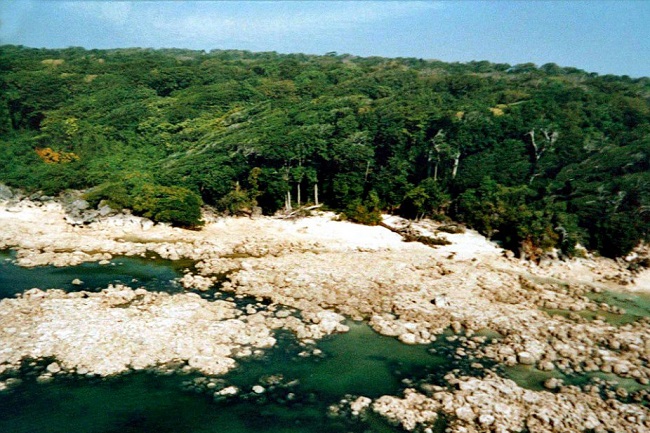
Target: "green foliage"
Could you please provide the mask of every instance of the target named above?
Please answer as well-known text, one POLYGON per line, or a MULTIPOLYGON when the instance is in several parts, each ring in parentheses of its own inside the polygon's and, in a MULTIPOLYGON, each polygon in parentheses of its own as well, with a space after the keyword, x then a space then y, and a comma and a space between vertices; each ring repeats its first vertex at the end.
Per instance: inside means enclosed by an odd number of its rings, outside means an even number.
POLYGON ((149 184, 145 184, 133 201, 133 210, 138 213, 157 222, 167 222, 179 226, 192 228, 202 225, 201 216, 201 209, 202 201, 199 196, 186 188, 173 186, 171 187, 149 184))
POLYGON ((356 199, 349 204, 343 213, 344 219, 345 219, 362 224, 374 226, 380 223, 382 219, 381 214, 381 210, 378 196, 375 192, 371 192, 365 200, 356 199))
POLYGON ((456 217, 491 238, 501 241, 505 247, 515 250, 530 249, 543 251, 556 245, 557 237, 552 226, 550 217, 543 211, 534 210, 529 203, 534 197, 533 193, 527 186, 506 187, 489 178, 485 178, 477 189, 470 189, 459 196, 456 217))
POLYGON ((252 213, 252 208, 257 205, 254 194, 242 189, 238 182, 234 188, 217 202, 217 209, 229 215, 238 215, 244 213, 248 214, 252 213))
POLYGON ((201 210, 202 200, 198 195, 183 187, 156 185, 149 176, 144 176, 136 173, 128 175, 120 182, 108 182, 88 191, 84 197, 93 207, 103 200, 111 207, 117 209, 130 208, 137 214, 158 222, 165 222, 184 227, 197 227, 201 225, 201 210))
POLYGON ((619 256, 650 235, 650 78, 603 76, 550 63, 539 67, 529 62, 513 66, 488 62, 450 63, 407 58, 392 59, 331 54, 323 56, 214 50, 210 52, 174 49, 50 50, 0 45, 0 182, 53 195, 68 188, 87 189, 94 202, 104 199, 160 221, 190 226, 196 224, 201 200, 232 214, 259 206, 269 215, 283 207, 290 194, 294 203, 317 200, 357 221, 377 223, 380 210, 395 211, 412 218, 454 216, 513 249, 532 256, 553 246, 570 255, 578 242, 607 256, 619 256))
POLYGON ((450 195, 444 191, 438 182, 431 178, 427 178, 417 186, 406 193, 400 207, 400 213, 406 217, 411 218, 426 217, 424 216, 433 217, 443 215, 451 200, 450 195))

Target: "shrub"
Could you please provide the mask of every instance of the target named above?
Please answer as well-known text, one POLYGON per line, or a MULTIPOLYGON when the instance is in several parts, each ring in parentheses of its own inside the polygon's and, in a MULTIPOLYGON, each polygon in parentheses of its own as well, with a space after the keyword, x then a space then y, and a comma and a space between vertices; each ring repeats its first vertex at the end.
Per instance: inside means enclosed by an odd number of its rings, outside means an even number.
POLYGON ((382 221, 379 203, 379 198, 375 192, 370 192, 366 200, 355 199, 350 205, 348 205, 343 215, 347 219, 353 222, 368 225, 377 225, 382 221))

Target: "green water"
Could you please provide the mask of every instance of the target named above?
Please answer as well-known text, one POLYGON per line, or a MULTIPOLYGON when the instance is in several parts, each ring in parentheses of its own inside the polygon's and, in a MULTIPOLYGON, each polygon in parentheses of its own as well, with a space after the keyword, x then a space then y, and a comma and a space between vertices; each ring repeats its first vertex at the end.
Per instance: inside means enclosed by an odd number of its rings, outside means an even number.
POLYGON ((336 403, 347 394, 375 397, 384 394, 397 394, 405 387, 401 380, 418 373, 435 370, 446 373, 448 364, 444 357, 430 355, 425 346, 405 346, 393 339, 377 335, 367 325, 352 323, 350 333, 330 337, 319 346, 324 355, 304 358, 299 355, 305 348, 300 346, 290 333, 280 332, 278 345, 261 359, 244 361, 237 370, 223 377, 223 386, 234 385, 241 390, 239 395, 224 401, 214 402, 211 390, 188 391, 186 385, 195 377, 183 375, 166 376, 149 373, 134 373, 105 380, 60 378, 48 384, 37 384, 34 379, 36 375, 27 370, 19 376, 25 381, 12 391, 0 394, 0 431, 4 433, 52 433, 75 432, 99 433, 118 432, 274 432, 394 432, 401 431, 374 416, 362 421, 346 417, 331 418, 327 416, 328 406, 336 403), (277 386, 270 386, 263 380, 270 375, 281 378, 277 386), (261 383, 266 387, 262 395, 251 392, 253 386, 261 383))
POLYGON ((644 293, 631 293, 619 292, 605 291, 601 293, 590 293, 586 296, 595 302, 604 303, 625 309, 625 314, 621 315, 613 315, 620 317, 623 323, 641 318, 650 316, 650 294, 644 293))
POLYGON ((393 338, 377 334, 368 325, 361 323, 349 322, 350 332, 328 337, 318 344, 317 348, 323 351, 323 355, 303 358, 298 355, 304 349, 290 345, 295 341, 288 333, 279 335, 282 349, 273 351, 268 358, 261 361, 245 361, 240 368, 228 377, 233 383, 245 387, 251 387, 259 377, 270 374, 280 374, 288 381, 299 379, 301 390, 308 393, 315 392, 321 397, 329 399, 337 399, 346 394, 360 395, 375 397, 394 392, 404 387, 402 380, 410 378, 420 377, 431 371, 447 372, 452 365, 447 357, 429 354, 428 347, 423 345, 411 346, 405 345, 393 338))
MULTIPOLYGON (((277 332, 278 344, 259 358, 241 360, 237 369, 222 378, 224 386, 236 385, 241 391, 237 396, 215 401, 212 390, 205 388, 188 390, 188 382, 196 377, 178 374, 169 376, 140 372, 102 380, 74 377, 58 377, 50 383, 37 384, 38 367, 26 367, 16 375, 24 382, 9 391, 0 393, 0 433, 28 433, 207 432, 372 432, 383 433, 401 431, 372 414, 360 421, 349 416, 329 417, 327 408, 349 395, 375 397, 385 394, 398 394, 413 380, 430 376, 440 377, 457 365, 441 354, 431 355, 429 346, 408 346, 374 332, 366 324, 349 322, 350 332, 326 338, 316 346, 302 347, 290 332, 277 332), (252 393, 252 387, 260 383, 266 388, 263 394, 252 393), (268 376, 280 378, 278 383, 269 385, 268 376)), ((183 273, 169 261, 117 257, 109 266, 90 263, 68 268, 42 267, 27 269, 12 264, 13 254, 5 251, 0 257, 0 294, 4 298, 33 287, 73 290, 97 290, 115 282, 173 292, 182 290, 172 281, 183 273), (85 283, 79 287, 70 283, 76 277, 85 283)), ((446 353, 441 345, 437 353, 446 353)))
POLYGON ((177 262, 161 259, 147 259, 139 257, 115 257, 109 264, 101 265, 95 262, 84 263, 77 266, 63 267, 46 266, 30 268, 26 268, 15 265, 14 261, 15 253, 3 249, 0 253, 0 299, 9 297, 35 287, 42 289, 56 288, 68 291, 96 291, 104 288, 109 284, 121 283, 133 287, 145 287, 149 290, 162 291, 173 293, 183 291, 175 279, 182 277, 182 269, 193 266, 189 261, 177 262), (84 283, 80 285, 73 285, 72 281, 76 278, 81 279, 84 283))
POLYGON ((542 308, 542 310, 551 315, 556 315, 564 317, 569 317, 574 314, 590 321, 600 318, 604 319, 607 323, 618 326, 634 322, 644 317, 650 317, 650 295, 645 293, 632 293, 606 291, 599 293, 588 293, 586 296, 591 300, 599 304, 603 303, 620 308, 624 309, 625 313, 621 314, 600 310, 593 311, 589 310, 572 311, 561 309, 552 309, 542 308))
MULTIPOLYGON (((34 379, 39 373, 31 366, 16 374, 24 382, 9 391, 0 393, 0 433, 193 433, 311 432, 390 433, 402 430, 371 414, 359 420, 346 414, 336 417, 328 416, 328 408, 342 399, 364 395, 373 398, 386 394, 399 395, 405 387, 417 387, 421 383, 445 385, 443 375, 457 368, 462 374, 481 375, 470 367, 472 359, 457 359, 453 355, 458 343, 449 343, 443 338, 431 345, 407 346, 392 338, 378 335, 367 324, 349 321, 350 332, 325 338, 315 346, 301 346, 290 332, 280 331, 276 334, 278 343, 262 356, 239 361, 239 367, 221 378, 217 389, 196 386, 195 380, 204 380, 197 376, 177 374, 162 375, 151 372, 140 372, 102 380, 74 377, 57 377, 52 383, 38 384, 34 379), (236 386, 241 391, 235 396, 214 400, 214 391, 226 386, 236 386), (264 386, 264 393, 252 392, 255 385, 264 386)), ((0 297, 10 297, 32 287, 47 288, 53 287, 68 290, 99 290, 110 283, 120 282, 135 287, 144 286, 148 289, 176 293, 182 290, 175 281, 190 264, 137 258, 116 258, 108 265, 90 263, 68 268, 42 267, 29 269, 21 268, 12 263, 13 254, 0 251, 0 297), (79 287, 70 283, 76 277, 85 283, 79 287)), ((559 372, 541 372, 530 367, 518 366, 503 371, 523 387, 539 389, 548 377, 561 377, 566 383, 585 384, 591 377, 586 375, 566 377, 559 372)), ((633 307, 646 308, 637 298, 615 298, 612 302, 619 302, 632 314, 649 315, 633 307)), ((229 296, 214 290, 205 295, 210 299, 229 296)), ((238 299, 240 307, 253 300, 238 299)))

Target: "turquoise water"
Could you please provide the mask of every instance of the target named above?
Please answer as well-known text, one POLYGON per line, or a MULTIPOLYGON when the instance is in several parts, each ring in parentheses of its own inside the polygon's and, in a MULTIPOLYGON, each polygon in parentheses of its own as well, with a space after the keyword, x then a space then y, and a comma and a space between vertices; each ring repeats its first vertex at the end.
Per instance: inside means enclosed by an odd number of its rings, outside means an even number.
MULTIPOLYGON (((386 394, 399 395, 405 387, 417 387, 421 383, 444 385, 443 375, 457 368, 462 374, 481 375, 470 367, 472 359, 457 359, 453 356, 457 343, 449 343, 443 338, 431 345, 409 346, 374 332, 367 324, 349 321, 350 332, 325 338, 316 346, 302 347, 290 332, 280 331, 276 334, 279 343, 260 357, 240 360, 238 368, 219 379, 218 387, 194 386, 198 376, 180 374, 162 375, 151 372, 138 372, 102 380, 76 377, 58 377, 50 383, 39 384, 34 381, 40 367, 27 367, 15 375, 24 381, 8 392, 0 393, 0 433, 7 433, 250 433, 254 432, 283 433, 313 432, 388 433, 402 431, 373 414, 356 420, 347 414, 336 417, 328 416, 328 408, 342 399, 364 395, 372 398, 386 394), (241 389, 236 396, 214 400, 214 391, 232 385, 241 389), (257 384, 265 388, 261 394, 251 391, 257 384)), ((0 251, 0 297, 10 297, 32 287, 73 290, 100 290, 110 283, 120 282, 135 287, 144 286, 151 290, 175 293, 183 291, 174 280, 182 275, 182 270, 192 264, 136 258, 115 258, 109 266, 90 263, 68 268, 43 267, 27 269, 12 264, 13 253, 0 251), (83 279, 84 285, 75 286, 70 283, 75 278, 83 279)), ((504 369, 504 374, 526 388, 541 389, 545 378, 561 375, 557 372, 544 373, 527 366, 504 369)), ((645 304, 636 298, 612 299, 636 315, 645 313, 634 309, 634 304, 643 310, 645 304)), ((563 377, 566 383, 584 384, 590 376, 563 377)), ((210 299, 229 296, 214 289, 205 295, 210 299)), ((253 300, 239 299, 237 304, 242 306, 253 300)), ((635 388, 635 383, 625 384, 635 388)))
POLYGON ((173 280, 182 276, 182 269, 193 266, 191 261, 176 262, 162 259, 148 259, 137 257, 115 257, 108 265, 100 265, 96 262, 84 263, 77 266, 63 267, 46 266, 30 268, 26 268, 15 265, 13 261, 15 253, 3 249, 0 253, 0 299, 10 297, 29 289, 36 287, 41 289, 56 288, 68 291, 97 291, 112 283, 119 283, 134 287, 145 287, 150 290, 171 292, 169 293, 181 292, 182 288, 173 280), (73 285, 72 281, 76 278, 83 280, 83 285, 73 285))
MULTIPOLYGON (((140 433, 193 432, 235 433, 267 432, 271 433, 308 432, 371 432, 384 433, 402 431, 371 414, 362 420, 346 416, 328 417, 328 407, 349 395, 375 397, 385 394, 396 394, 419 378, 440 377, 458 365, 449 361, 442 343, 434 356, 427 346, 407 346, 394 339, 377 334, 364 323, 349 322, 350 332, 328 337, 316 346, 302 347, 290 332, 278 331, 278 344, 261 357, 242 360, 236 370, 221 378, 221 387, 235 385, 241 390, 237 396, 217 401, 213 398, 214 389, 188 387, 188 382, 197 377, 179 374, 167 375, 138 372, 102 380, 76 377, 58 377, 50 383, 40 384, 34 379, 42 367, 26 367, 16 375, 24 382, 9 391, 0 393, 0 433, 99 433, 136 432, 140 433), (263 394, 252 393, 252 387, 260 383, 266 388, 263 394), (277 383, 267 380, 272 375, 277 383)), ((28 288, 61 288, 67 290, 97 290, 115 282, 173 292, 182 290, 172 280, 182 275, 182 270, 174 262, 133 258, 117 258, 109 266, 90 263, 68 268, 43 267, 28 269, 17 267, 11 261, 12 253, 3 251, 0 260, 0 295, 8 298, 28 288), (75 277, 83 280, 85 285, 75 286, 70 283, 75 277)))
POLYGON ((576 314, 587 320, 594 320, 599 317, 604 319, 608 323, 618 326, 634 322, 644 317, 650 317, 650 295, 645 293, 630 293, 606 291, 599 293, 589 293, 585 296, 591 300, 600 304, 603 303, 623 309, 625 312, 620 314, 598 310, 597 311, 585 310, 574 312, 567 310, 542 308, 542 310, 552 315, 559 315, 565 317, 576 314))
POLYGON ((304 358, 299 355, 304 350, 289 333, 279 333, 279 344, 262 359, 244 361, 237 370, 221 378, 224 386, 235 385, 241 390, 238 396, 215 403, 212 390, 187 390, 187 385, 196 377, 178 374, 167 376, 150 373, 134 373, 104 380, 90 379, 58 378, 51 383, 37 384, 34 379, 37 373, 26 370, 20 376, 24 382, 9 393, 0 394, 0 431, 4 433, 53 433, 76 432, 96 433, 139 432, 212 432, 216 433, 263 432, 396 432, 401 430, 376 417, 356 421, 349 417, 328 418, 328 406, 336 403, 348 394, 375 397, 386 393, 397 394, 404 386, 402 379, 434 370, 446 371, 446 358, 430 355, 425 346, 405 346, 395 340, 375 334, 367 325, 352 323, 350 333, 330 337, 319 346, 324 355, 304 358), (266 390, 262 395, 252 392, 252 386, 262 383, 266 390), (267 378, 272 375, 278 379, 276 385, 269 385, 267 378))

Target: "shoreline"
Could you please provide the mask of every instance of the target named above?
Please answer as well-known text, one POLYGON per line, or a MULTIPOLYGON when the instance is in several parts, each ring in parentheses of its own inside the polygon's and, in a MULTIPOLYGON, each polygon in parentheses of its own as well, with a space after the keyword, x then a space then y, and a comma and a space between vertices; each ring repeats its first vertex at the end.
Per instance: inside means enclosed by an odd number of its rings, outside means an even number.
MULTIPOLYGON (((469 353, 505 365, 521 365, 568 374, 599 371, 638 381, 646 388, 625 397, 627 405, 610 409, 600 397, 589 402, 615 420, 629 404, 644 428, 650 429, 650 410, 634 403, 634 398, 647 399, 650 376, 650 319, 619 325, 607 322, 606 315, 622 315, 622 309, 590 300, 586 295, 604 290, 648 294, 650 287, 644 287, 647 271, 633 284, 622 285, 630 278, 615 261, 600 259, 543 262, 540 266, 514 259, 473 231, 458 234, 438 233, 452 243, 434 248, 417 243, 404 243, 399 235, 384 228, 333 221, 333 213, 291 220, 268 218, 211 218, 201 231, 182 230, 129 215, 108 216, 84 226, 69 225, 62 208, 57 202, 36 203, 24 200, 17 204, 0 203, 0 248, 15 248, 19 266, 67 266, 88 261, 109 260, 112 256, 156 254, 165 259, 195 259, 196 270, 180 279, 184 288, 208 288, 218 277, 225 291, 262 300, 271 308, 243 314, 227 303, 215 305, 192 294, 165 295, 119 287, 83 298, 76 293, 30 291, 19 298, 0 300, 0 320, 24 319, 13 332, 0 331, 0 343, 11 350, 0 351, 0 365, 14 365, 25 356, 56 357, 62 368, 107 374, 123 371, 129 364, 141 368, 180 360, 207 375, 219 375, 234 366, 235 354, 273 346, 271 329, 288 329, 309 346, 326 334, 345 331, 344 318, 367 321, 374 330, 408 344, 426 344, 441 337, 450 328, 462 344, 458 356, 469 353), (197 335, 209 332, 212 321, 240 335, 202 352, 197 335), (299 309, 304 319, 276 314, 285 309, 299 309), (120 317, 117 326, 103 327, 108 317, 120 317), (550 315, 543 310, 567 310, 567 316, 550 315), (501 337, 489 339, 479 334, 488 329, 501 337), (588 320, 576 313, 592 312, 597 319, 588 320), (154 323, 161 320, 167 332, 157 332, 154 323), (115 346, 131 348, 126 354, 115 346)), ((507 422, 466 400, 458 400, 461 390, 447 390, 442 400, 421 390, 409 392, 404 402, 393 395, 373 402, 373 410, 411 429, 434 422, 420 415, 450 398, 455 401, 452 412, 461 407, 460 425, 481 427, 480 416, 513 432, 521 424, 507 422), (421 422, 402 421, 408 412, 421 422)), ((517 398, 502 397, 502 404, 527 413, 532 410, 522 389, 509 380, 491 376, 477 384, 482 393, 497 393, 500 385, 512 388, 517 398)), ((587 390, 559 384, 553 391, 577 401, 587 390)), ((414 225, 424 233, 435 233, 438 227, 428 220, 414 225)), ((539 400, 551 404, 544 390, 539 400)), ((401 223, 394 217, 388 218, 390 223, 401 223)))

